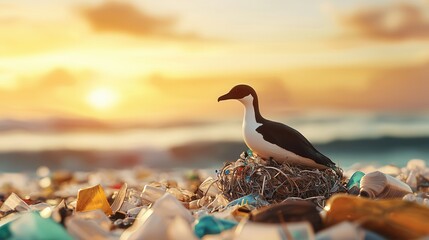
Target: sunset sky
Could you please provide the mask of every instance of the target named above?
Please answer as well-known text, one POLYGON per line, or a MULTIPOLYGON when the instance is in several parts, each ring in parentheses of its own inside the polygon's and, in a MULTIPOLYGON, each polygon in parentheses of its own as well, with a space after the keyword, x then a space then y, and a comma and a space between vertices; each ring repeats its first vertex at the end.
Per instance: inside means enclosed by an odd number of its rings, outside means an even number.
POLYGON ((148 121, 163 121, 216 118, 233 115, 241 107, 236 104, 217 103, 217 98, 238 83, 250 83, 259 93, 263 111, 268 114, 279 114, 288 111, 309 110, 408 111, 429 111, 429 0, 388 1, 310 1, 274 0, 270 1, 226 0, 201 0, 171 1, 149 0, 135 1, 37 0, 0 1, 0 115, 4 118, 88 117, 103 119, 142 119, 148 121))

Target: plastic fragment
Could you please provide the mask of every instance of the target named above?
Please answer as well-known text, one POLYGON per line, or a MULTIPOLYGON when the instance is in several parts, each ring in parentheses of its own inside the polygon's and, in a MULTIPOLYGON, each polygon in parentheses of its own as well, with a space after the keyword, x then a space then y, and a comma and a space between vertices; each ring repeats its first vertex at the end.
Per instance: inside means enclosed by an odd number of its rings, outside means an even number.
POLYGON ((135 220, 133 225, 125 230, 120 236, 120 240, 156 239, 166 239, 166 223, 164 218, 160 215, 156 213, 151 209, 147 209, 149 210, 141 211, 135 220))
POLYGON ((173 218, 176 216, 180 216, 186 220, 190 223, 194 221, 194 219, 190 212, 184 207, 182 203, 178 201, 175 197, 168 193, 166 193, 163 197, 157 200, 154 204, 152 208, 152 210, 163 216, 167 218, 173 218))
POLYGON ((153 205, 151 209, 145 210, 140 211, 135 220, 133 225, 127 229, 123 232, 120 238, 122 240, 145 239, 167 239, 167 231, 172 221, 177 217, 179 217, 189 224, 194 221, 194 219, 190 212, 173 196, 169 193, 165 193, 164 196, 157 200, 153 205))
POLYGON ((111 227, 111 223, 110 219, 106 216, 102 210, 98 209, 96 210, 83 212, 79 212, 74 215, 74 216, 85 220, 89 220, 95 222, 95 223, 106 231, 109 231, 111 227))
POLYGON ((429 228, 426 226, 429 221, 429 208, 422 206, 418 204, 397 199, 375 200, 342 194, 337 194, 329 199, 325 208, 327 211, 324 220, 325 225, 329 227, 344 221, 356 221, 364 228, 371 230, 388 238, 401 239, 417 239, 429 235, 429 228))
POLYGON ((111 206, 111 209, 113 213, 115 213, 120 210, 123 203, 125 199, 128 187, 128 186, 125 182, 121 187, 117 194, 115 199, 111 206))
POLYGON ((408 184, 414 192, 415 191, 416 191, 418 187, 418 183, 417 180, 418 174, 416 170, 411 170, 406 180, 406 184, 408 184))
POLYGON ((221 232, 232 228, 238 225, 238 223, 234 221, 223 219, 216 218, 212 216, 208 215, 201 217, 197 222, 194 227, 194 232, 197 237, 201 238, 206 235, 209 234, 217 234, 221 233, 221 232))
POLYGON ((384 240, 385 238, 373 232, 359 228, 356 224, 349 222, 343 222, 324 230, 320 232, 316 235, 316 240, 336 240, 351 239, 380 240, 384 240))
POLYGON ((300 200, 285 200, 287 201, 277 204, 275 204, 251 211, 250 221, 251 220, 255 222, 272 223, 280 223, 295 222, 306 221, 310 223, 315 231, 319 231, 323 226, 322 220, 315 204, 306 201, 300 200))
POLYGON ((100 184, 95 186, 79 190, 77 197, 76 212, 90 211, 92 210, 101 209, 106 215, 110 215, 112 214, 112 210, 108 202, 105 194, 103 189, 100 184))
POLYGON ((197 238, 194 234, 190 225, 187 221, 180 217, 175 217, 171 222, 168 228, 167 233, 167 238, 170 240, 196 240, 197 238))
POLYGON ((36 240, 49 239, 59 239, 72 240, 72 238, 63 227, 54 221, 50 218, 44 218, 40 216, 37 212, 29 212, 21 214, 17 219, 10 222, 5 225, 1 226, 0 231, 0 239, 32 239, 36 240))
POLYGON ((239 225, 236 228, 234 235, 234 240, 262 239, 279 240, 289 239, 312 240, 314 239, 314 234, 313 230, 311 226, 308 222, 290 223, 284 224, 276 224, 256 223, 248 221, 241 221, 239 225))
POLYGON ((236 205, 244 205, 246 204, 251 205, 256 207, 260 207, 270 204, 259 195, 255 194, 250 194, 248 195, 247 195, 232 201, 226 206, 229 207, 236 205))
POLYGON ((127 212, 127 216, 132 217, 136 217, 143 208, 144 207, 134 207, 136 208, 129 209, 127 212))
POLYGON ((65 220, 65 224, 69 233, 76 239, 86 240, 87 239, 111 239, 109 232, 104 228, 100 226, 97 222, 92 219, 85 219, 80 216, 75 215, 70 217, 65 220))
POLYGON ((424 160, 418 159, 413 159, 408 161, 407 166, 406 168, 410 171, 415 171, 419 173, 423 172, 425 170, 426 166, 426 164, 424 160))
POLYGON ((5 213, 6 213, 10 211, 15 211, 19 212, 26 211, 30 210, 30 208, 17 194, 13 193, 4 201, 4 202, 0 208, 0 216, 2 216, 4 212, 5 213))
POLYGON ((199 189, 202 193, 203 195, 212 196, 214 197, 215 196, 220 193, 220 192, 217 186, 216 181, 212 177, 208 177, 199 187, 199 189))
POLYGON ((360 188, 360 184, 362 177, 366 174, 360 171, 356 171, 350 178, 346 186, 349 191, 351 188, 356 186, 356 187, 360 188))
POLYGON ((164 195, 166 191, 163 189, 156 187, 151 186, 149 185, 145 185, 143 190, 141 194, 141 198, 147 201, 152 203, 156 201, 156 200, 160 198, 164 195))

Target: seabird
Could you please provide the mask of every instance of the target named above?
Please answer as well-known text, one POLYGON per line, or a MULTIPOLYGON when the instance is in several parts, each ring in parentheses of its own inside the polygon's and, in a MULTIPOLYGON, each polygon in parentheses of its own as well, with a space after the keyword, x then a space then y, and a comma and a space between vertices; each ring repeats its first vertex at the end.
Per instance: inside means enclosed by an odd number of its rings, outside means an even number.
POLYGON ((273 159, 279 162, 289 163, 288 164, 320 169, 335 168, 335 164, 327 157, 321 153, 298 131, 282 123, 271 121, 266 119, 260 114, 257 95, 255 90, 251 87, 247 85, 237 85, 231 89, 228 93, 218 98, 218 102, 231 99, 235 99, 241 102, 245 107, 243 123, 243 135, 246 145, 258 156, 266 160, 273 159))

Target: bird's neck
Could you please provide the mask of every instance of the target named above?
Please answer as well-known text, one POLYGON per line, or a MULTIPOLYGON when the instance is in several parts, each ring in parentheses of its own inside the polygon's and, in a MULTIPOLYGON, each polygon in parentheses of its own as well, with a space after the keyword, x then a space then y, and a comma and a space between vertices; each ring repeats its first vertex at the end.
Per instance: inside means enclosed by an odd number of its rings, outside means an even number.
POLYGON ((251 95, 248 95, 240 100, 243 104, 245 108, 244 115, 244 122, 250 123, 251 122, 262 124, 262 123, 264 119, 260 113, 259 109, 258 98, 251 95))

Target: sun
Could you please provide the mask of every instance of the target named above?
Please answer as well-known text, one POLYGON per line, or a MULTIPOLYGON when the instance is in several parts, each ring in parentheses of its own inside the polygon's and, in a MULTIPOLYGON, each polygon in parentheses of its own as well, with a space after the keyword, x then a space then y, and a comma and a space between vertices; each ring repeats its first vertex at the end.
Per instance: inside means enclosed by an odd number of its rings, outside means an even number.
POLYGON ((106 110, 115 106, 118 102, 118 93, 112 89, 103 87, 98 87, 100 88, 96 88, 89 92, 86 99, 89 105, 94 108, 98 110, 106 110))

